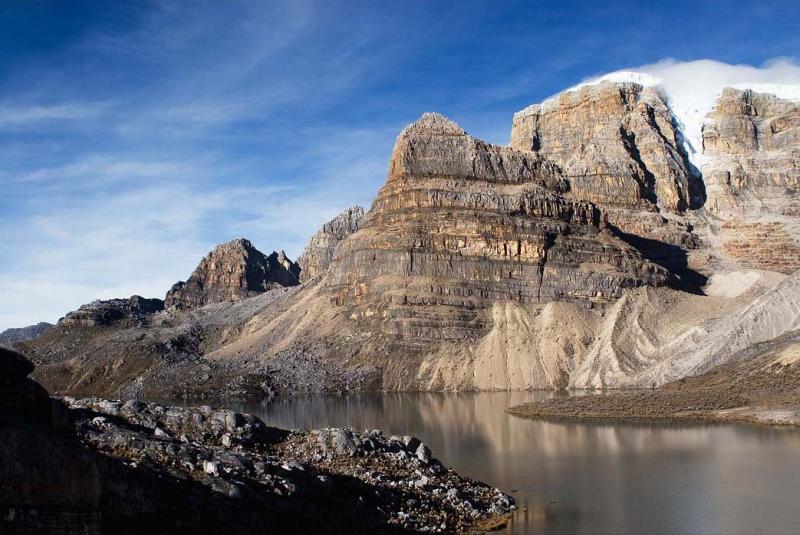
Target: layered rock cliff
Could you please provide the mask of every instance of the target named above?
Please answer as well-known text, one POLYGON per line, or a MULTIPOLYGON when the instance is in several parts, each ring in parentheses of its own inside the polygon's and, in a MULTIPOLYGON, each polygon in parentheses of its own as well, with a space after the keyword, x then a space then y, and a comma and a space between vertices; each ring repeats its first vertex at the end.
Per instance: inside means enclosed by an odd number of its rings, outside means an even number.
POLYGON ((525 303, 544 303, 553 300, 605 301, 619 296, 625 288, 667 283, 667 271, 643 259, 639 253, 606 230, 602 212, 592 204, 566 196, 568 183, 556 167, 544 159, 509 148, 490 145, 468 135, 458 125, 440 115, 427 114, 399 134, 392 156, 387 180, 357 232, 339 244, 327 277, 323 282, 338 306, 347 307, 353 316, 379 318, 382 332, 418 343, 423 340, 476 338, 485 333, 491 323, 487 311, 496 300, 510 300, 525 303))
POLYGON ((164 301, 157 299, 150 299, 135 295, 127 299, 98 300, 88 304, 83 305, 76 310, 68 313, 57 322, 61 326, 80 326, 91 327, 109 325, 124 320, 130 320, 141 323, 149 316, 164 309, 164 301))
POLYGON ((680 275, 687 286, 697 285, 697 278, 690 270, 688 252, 698 247, 698 239, 692 232, 692 226, 677 216, 703 204, 704 193, 698 170, 693 167, 681 142, 681 133, 664 95, 658 88, 627 82, 619 83, 603 82, 565 92, 540 104, 531 106, 515 114, 511 132, 511 146, 520 150, 533 152, 555 162, 569 179, 571 193, 578 198, 593 202, 604 209, 609 224, 617 234, 641 251, 646 257, 680 275))
POLYGON ((772 95, 728 88, 724 90, 702 130, 704 159, 703 174, 709 192, 705 209, 721 220, 718 229, 722 252, 739 266, 790 273, 800 267, 800 104, 781 99, 772 95))
POLYGON ((166 293, 165 306, 169 309, 184 309, 193 308, 213 303, 243 299, 277 287, 293 286, 299 283, 300 268, 286 256, 284 252, 273 252, 268 257, 259 251, 246 239, 238 239, 218 246, 203 259, 187 281, 177 283, 166 293))
POLYGON ((564 93, 539 105, 533 105, 514 115, 510 146, 520 150, 535 151, 556 163, 570 180, 571 190, 578 197, 601 205, 652 210, 657 206, 669 212, 677 212, 701 206, 703 199, 702 191, 680 143, 675 119, 658 89, 633 83, 617 83, 604 82, 564 93))

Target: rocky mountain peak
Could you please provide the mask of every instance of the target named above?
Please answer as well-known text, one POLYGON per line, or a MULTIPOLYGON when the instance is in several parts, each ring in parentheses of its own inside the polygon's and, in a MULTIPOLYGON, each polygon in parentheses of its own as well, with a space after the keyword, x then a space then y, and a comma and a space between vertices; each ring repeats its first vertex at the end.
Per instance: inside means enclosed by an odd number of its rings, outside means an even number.
POLYGON ((41 322, 34 325, 18 328, 10 328, 0 333, 0 344, 5 343, 10 344, 32 340, 54 325, 47 322, 41 322))
POLYGON ((290 260, 284 252, 273 252, 267 257, 254 247, 248 239, 239 238, 217 246, 203 259, 187 281, 176 283, 168 292, 165 299, 166 309, 181 309, 192 308, 212 303, 239 300, 278 287, 292 286, 299 283, 300 267, 290 260))
POLYGON ((702 202, 687 156, 681 144, 675 118, 658 90, 636 83, 606 81, 565 92, 540 104, 529 107, 514 116, 510 146, 520 150, 533 151, 556 163, 570 180, 572 193, 590 202, 613 207, 660 208, 669 212, 679 212, 698 205, 702 202))
POLYGON ((708 193, 706 210, 721 220, 717 228, 713 229, 721 246, 717 252, 724 260, 748 268, 765 269, 789 274, 800 268, 800 103, 756 91, 725 88, 702 128, 704 158, 703 177, 708 193))
POLYGON ((92 327, 108 325, 124 320, 132 320, 137 323, 141 323, 149 316, 164 309, 164 301, 154 298, 150 299, 135 295, 127 299, 97 300, 81 306, 76 310, 68 313, 57 322, 63 326, 77 326, 92 327))
POLYGON ((564 195, 568 187, 559 168, 537 153, 490 144, 466 134, 461 128, 438 114, 427 114, 397 137, 387 179, 359 229, 339 244, 325 280, 326 287, 336 305, 345 307, 351 317, 375 318, 379 325, 365 327, 399 339, 402 344, 420 347, 431 341, 473 339, 483 335, 491 321, 488 312, 495 300, 507 300, 536 305, 555 300, 602 302, 619 296, 624 289, 645 284, 662 285, 668 281, 667 272, 643 259, 638 252, 604 230, 602 212, 593 204, 564 195))
POLYGON ((453 121, 443 115, 433 112, 426 112, 415 122, 406 127, 400 135, 405 135, 422 132, 439 135, 466 135, 466 131, 453 121))
MULTIPOLYGON (((115 329, 99 329, 85 367, 63 371, 65 336, 86 335, 79 329, 54 329, 29 344, 39 362, 49 359, 55 365, 41 374, 66 388, 106 367, 95 364, 104 356, 112 361, 122 355, 214 355, 240 362, 221 374, 197 366, 191 378, 181 366, 171 376, 151 374, 156 389, 184 387, 206 392, 232 383, 226 373, 242 375, 241 389, 262 393, 265 385, 312 384, 307 370, 326 370, 320 384, 376 385, 387 390, 472 388, 487 389, 622 385, 638 376, 652 379, 635 385, 650 386, 669 374, 649 375, 662 361, 667 367, 680 339, 696 346, 695 331, 746 304, 746 297, 717 299, 705 283, 707 277, 748 267, 756 274, 735 276, 722 286, 735 287, 768 269, 763 281, 800 269, 800 104, 778 95, 737 87, 710 94, 659 86, 657 79, 626 72, 595 83, 586 83, 515 115, 510 147, 483 142, 440 114, 425 114, 397 136, 386 178, 367 214, 358 206, 344 211, 315 233, 296 265, 281 251, 264 256, 245 239, 221 245, 204 258, 188 281, 177 284, 166 297, 169 309, 242 299, 281 286, 309 281, 293 291, 272 292, 247 302, 208 307, 192 312, 193 333, 160 325, 150 331, 165 339, 135 338, 129 332, 114 339, 102 337, 115 329), (278 374, 267 378, 244 362, 271 363, 278 374)), ((763 334, 796 328, 794 289, 783 300, 770 295, 763 307, 776 310, 763 323, 763 334)), ((713 340, 741 339, 727 332, 713 340)), ((705 348, 696 361, 710 357, 705 348)))

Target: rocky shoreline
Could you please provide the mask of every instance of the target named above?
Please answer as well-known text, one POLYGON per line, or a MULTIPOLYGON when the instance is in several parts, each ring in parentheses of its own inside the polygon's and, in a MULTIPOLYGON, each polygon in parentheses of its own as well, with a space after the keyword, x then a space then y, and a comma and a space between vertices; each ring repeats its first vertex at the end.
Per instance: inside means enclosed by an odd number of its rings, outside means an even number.
POLYGON ((167 530, 172 533, 250 533, 256 531, 304 533, 475 533, 502 526, 515 506, 512 498, 495 488, 463 477, 439 463, 425 444, 412 436, 385 436, 380 430, 356 431, 351 429, 287 430, 270 427, 254 416, 205 406, 187 408, 135 401, 114 401, 97 398, 50 398, 38 384, 26 377, 34 367, 18 353, 0 347, 0 376, 3 380, 0 461, 3 483, 0 495, 0 533, 149 533, 167 530))
POLYGON ((776 339, 757 344, 733 357, 731 362, 717 367, 706 373, 672 382, 655 389, 597 395, 562 397, 508 408, 507 412, 517 416, 555 420, 606 421, 672 421, 737 422, 800 427, 800 331, 794 331, 776 339))
POLYGON ((509 407, 506 412, 515 416, 555 422, 574 421, 593 423, 629 423, 633 424, 652 423, 680 423, 684 424, 699 423, 737 423, 773 426, 800 427, 800 405, 780 407, 759 407, 741 406, 725 409, 693 410, 684 410, 672 412, 668 410, 649 410, 660 403, 669 401, 665 398, 627 394, 613 394, 607 397, 621 397, 608 401, 599 401, 604 398, 600 396, 590 396, 583 403, 571 401, 563 403, 551 403, 552 400, 509 407), (643 411, 638 405, 643 403, 646 405, 643 411))

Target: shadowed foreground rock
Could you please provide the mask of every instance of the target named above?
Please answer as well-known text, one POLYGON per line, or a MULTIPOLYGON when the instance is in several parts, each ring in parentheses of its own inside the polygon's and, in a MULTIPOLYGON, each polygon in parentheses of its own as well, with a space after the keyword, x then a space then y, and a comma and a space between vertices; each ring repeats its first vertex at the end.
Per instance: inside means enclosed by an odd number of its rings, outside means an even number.
POLYGON ((511 510, 513 500, 494 488, 462 478, 433 459, 427 446, 414 437, 386 437, 378 430, 361 433, 347 429, 289 431, 268 427, 256 417, 208 407, 182 408, 128 401, 51 399, 43 388, 27 377, 34 366, 18 353, 0 347, 0 426, 3 430, 0 445, 0 533, 115 534, 152 533, 353 533, 472 532, 501 518, 511 510))

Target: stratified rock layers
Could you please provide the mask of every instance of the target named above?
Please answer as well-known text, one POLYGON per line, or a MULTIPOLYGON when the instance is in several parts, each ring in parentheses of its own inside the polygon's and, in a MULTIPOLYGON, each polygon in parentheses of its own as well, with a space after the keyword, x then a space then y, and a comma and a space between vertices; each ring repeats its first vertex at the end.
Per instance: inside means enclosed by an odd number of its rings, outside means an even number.
POLYGON ((722 251, 740 266, 790 273, 800 268, 800 143, 800 104, 748 90, 725 89, 709 117, 710 121, 703 128, 703 147, 707 162, 702 169, 708 192, 707 211, 723 220, 720 229, 722 251))
POLYGON ((135 295, 127 299, 98 300, 88 304, 83 305, 76 310, 68 313, 58 321, 60 326, 78 326, 93 327, 112 324, 124 320, 131 320, 141 323, 151 314, 164 310, 164 301, 157 299, 150 299, 135 295))
POLYGON ((703 153, 692 155, 699 171, 687 160, 679 127, 661 90, 630 83, 603 83, 574 90, 515 115, 510 148, 486 144, 441 115, 427 114, 399 134, 386 180, 367 215, 355 207, 342 213, 314 236, 300 259, 302 285, 292 290, 281 286, 298 283, 298 268, 276 252, 266 258, 242 240, 223 245, 202 261, 190 280, 169 291, 166 313, 151 314, 147 321, 113 321, 113 328, 59 326, 25 345, 40 367, 36 376, 57 392, 147 395, 175 388, 183 395, 216 391, 241 379, 237 392, 335 391, 353 389, 424 390, 510 389, 560 387, 650 387, 722 364, 736 351, 797 327, 796 283, 759 299, 782 279, 800 269, 800 210, 798 202, 800 143, 798 104, 749 91, 726 90, 705 123, 703 153), (723 293, 705 287, 706 276, 732 275, 723 293), (728 330, 725 318, 744 318, 728 330), (744 280, 762 281, 752 287, 741 287, 744 280))
POLYGON ((534 151, 558 164, 570 180, 573 193, 580 198, 605 206, 632 207, 652 210, 651 204, 672 212, 698 206, 703 200, 681 147, 674 117, 657 90, 632 83, 601 83, 565 93, 540 105, 531 106, 515 115, 511 135, 511 146, 519 150, 534 151))
POLYGON ((166 295, 165 304, 167 309, 181 309, 192 308, 218 302, 233 301, 253 296, 271 289, 282 286, 293 286, 299 283, 300 268, 286 257, 285 253, 274 252, 267 257, 259 251, 246 239, 238 239, 218 246, 203 259, 187 281, 176 283, 166 295))
POLYGON ((382 331, 413 344, 427 340, 476 338, 484 334, 492 322, 486 311, 498 299, 540 304, 554 300, 604 301, 620 296, 625 288, 667 283, 667 271, 643 259, 639 253, 604 229, 603 213, 592 204, 563 195, 569 186, 555 166, 531 153, 488 144, 466 134, 458 125, 438 114, 427 114, 404 130, 397 139, 387 179, 358 231, 338 246, 325 283, 336 305, 348 307, 351 318, 380 318, 382 331))
POLYGON ((569 180, 571 193, 577 198, 595 203, 604 210, 609 224, 629 243, 633 245, 648 258, 680 275, 688 269, 686 251, 697 247, 697 238, 692 234, 690 225, 675 217, 665 217, 661 213, 677 214, 702 205, 704 198, 702 183, 689 162, 680 142, 680 134, 674 117, 658 89, 633 83, 610 83, 606 82, 566 92, 541 104, 531 106, 515 114, 511 134, 511 146, 519 150, 533 152, 557 164, 569 180))

